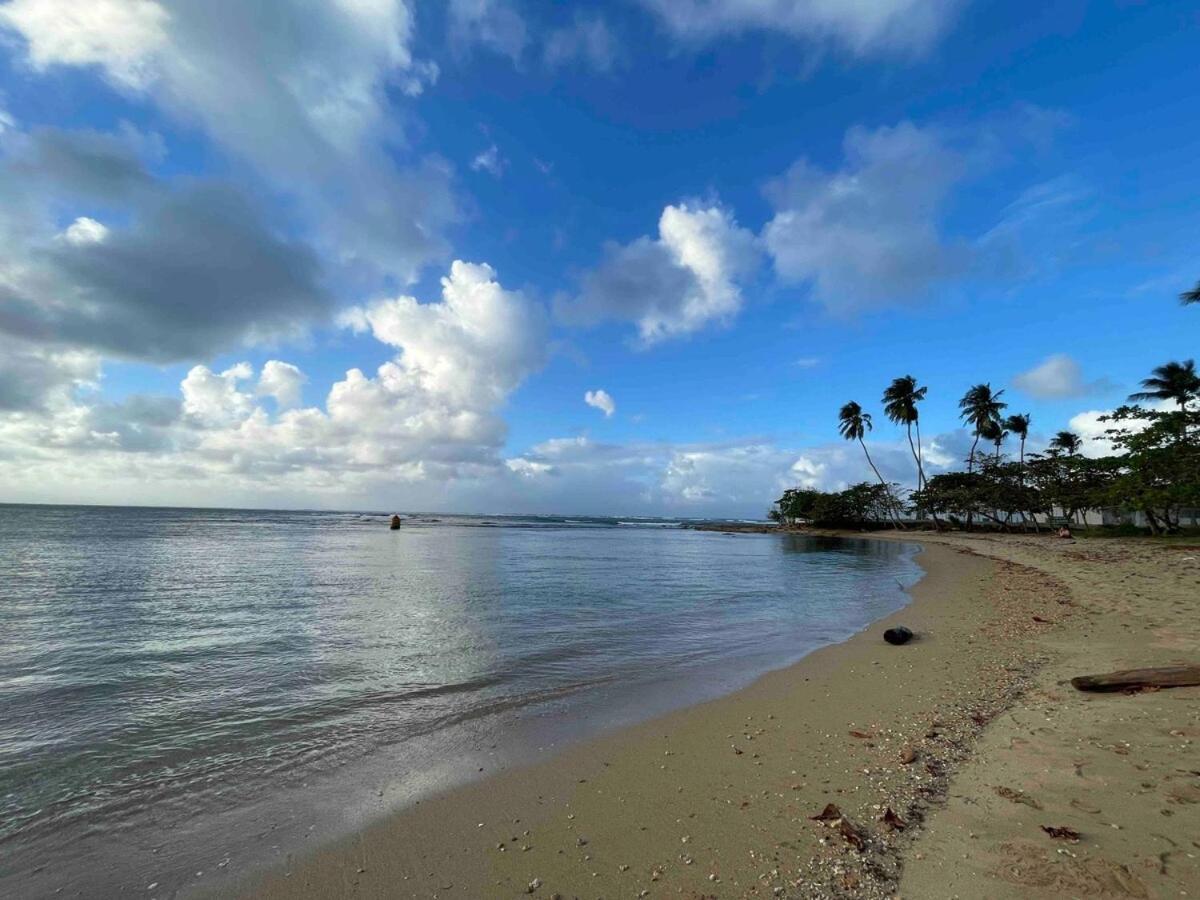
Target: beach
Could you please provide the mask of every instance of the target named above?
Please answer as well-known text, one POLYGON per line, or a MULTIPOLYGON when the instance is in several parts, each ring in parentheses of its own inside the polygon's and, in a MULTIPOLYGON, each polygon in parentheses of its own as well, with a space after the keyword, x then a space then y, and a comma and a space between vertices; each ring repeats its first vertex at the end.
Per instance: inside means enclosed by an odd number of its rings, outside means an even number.
POLYGON ((1200 731, 1196 687, 1126 695, 1084 695, 1063 682, 1073 675, 1187 660, 1200 636, 1196 615, 1200 570, 1194 548, 1115 539, 1068 542, 1045 537, 922 535, 924 579, 913 589, 913 604, 852 638, 763 677, 744 690, 579 744, 532 766, 515 765, 486 779, 425 800, 333 844, 288 858, 270 873, 241 885, 243 897, 782 896, 1028 897, 1053 895, 1150 897, 1194 895, 1199 890, 1200 780, 1194 742, 1200 731), (919 636, 901 648, 883 643, 881 631, 902 622, 919 636), (1073 829, 1079 839, 1052 838, 1042 827, 1073 829))

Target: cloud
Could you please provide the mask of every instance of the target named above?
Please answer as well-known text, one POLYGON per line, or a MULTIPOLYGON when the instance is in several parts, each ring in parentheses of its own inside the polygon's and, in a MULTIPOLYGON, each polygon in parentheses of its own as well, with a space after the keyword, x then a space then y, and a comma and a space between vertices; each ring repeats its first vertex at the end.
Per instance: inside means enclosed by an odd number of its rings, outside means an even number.
POLYGON ((154 0, 89 0, 85 3, 55 2, 51 0, 12 0, 0 9, 0 21, 24 35, 29 43, 29 62, 38 70, 57 65, 99 66, 117 83, 130 88, 145 88, 153 76, 150 60, 167 46, 167 10, 154 0))
POLYGON ((169 114, 190 126, 197 125, 237 159, 248 163, 275 188, 295 199, 309 220, 313 231, 340 259, 412 281, 422 266, 448 252, 441 231, 459 215, 448 168, 436 159, 409 159, 399 168, 393 160, 403 148, 399 114, 386 100, 389 86, 411 96, 437 77, 437 67, 412 57, 412 12, 402 0, 338 0, 317 4, 296 0, 205 0, 104 0, 82 4, 72 0, 15 0, 0 8, 0 24, 22 37, 27 64, 38 72, 58 66, 93 67, 118 90, 155 101, 169 114))
POLYGON ((520 293, 505 290, 496 280, 491 266, 454 261, 448 276, 442 279, 442 302, 422 305, 414 297, 400 297, 352 309, 343 316, 343 322, 356 330, 370 330, 377 340, 401 350, 394 379, 445 402, 471 409, 492 408, 504 400, 524 379, 545 364, 547 327, 543 311, 520 293))
POLYGON ((78 389, 95 387, 101 378, 100 359, 96 354, 83 351, 46 348, 0 335, 0 414, 42 409, 56 400, 62 401, 72 397, 78 389))
POLYGON ((1085 383, 1079 363, 1067 354, 1060 353, 1051 355, 1029 370, 1019 374, 1013 378, 1013 387, 1040 399, 1048 399, 1076 397, 1107 389, 1111 385, 1104 379, 1085 383))
MULTIPOLYGON (((1082 455, 1090 457, 1102 457, 1116 452, 1106 434, 1107 430, 1115 428, 1126 429, 1132 432, 1139 432, 1149 425, 1149 421, 1142 419, 1130 419, 1119 422, 1104 422, 1100 420, 1112 414, 1114 409, 1086 410, 1072 416, 1068 422, 1067 429, 1083 438, 1083 444, 1080 451, 1082 455)), ((1142 404, 1145 409, 1163 411, 1172 411, 1176 408, 1172 401, 1155 401, 1142 404)))
POLYGON ((643 346, 690 334, 712 324, 730 320, 742 307, 740 281, 754 273, 759 257, 755 236, 738 226, 731 213, 720 207, 685 204, 665 207, 660 219, 658 238, 644 236, 627 245, 610 245, 600 266, 584 276, 580 294, 573 299, 560 298, 555 308, 562 319, 570 324, 591 325, 608 319, 635 322, 643 346))
POLYGON ((64 240, 75 246, 80 246, 89 244, 102 243, 109 233, 108 228, 97 220, 84 216, 76 219, 61 235, 64 240))
POLYGON ((494 143, 477 155, 471 163, 472 171, 485 171, 498 178, 502 176, 507 165, 507 161, 501 157, 498 147, 494 143))
MULTIPOLYGON (((0 213, 0 230, 8 245, 7 277, 0 279, 0 332, 40 343, 91 349, 110 356, 159 362, 202 358, 243 343, 293 337, 329 315, 333 302, 321 283, 320 265, 309 247, 275 236, 243 194, 226 184, 195 182, 179 189, 141 184, 125 208, 132 221, 122 228, 108 227, 85 217, 76 220, 59 239, 37 233, 38 220, 50 219, 50 210, 21 210, 18 205, 0 213)), ((0 174, 0 187, 12 183, 12 171, 0 174)))
POLYGON ((269 360, 264 365, 256 389, 256 394, 260 396, 269 396, 274 398, 279 408, 289 408, 299 405, 303 386, 309 379, 297 366, 277 360, 269 360))
POLYGON ((0 401, 18 409, 0 417, 0 489, 10 496, 25 496, 22 484, 32 478, 43 486, 43 500, 70 488, 78 499, 116 498, 136 484, 143 502, 195 502, 199 490, 207 502, 306 503, 321 497, 336 504, 379 496, 379 490, 423 492, 430 508, 443 508, 448 486, 493 483, 515 477, 498 455, 507 433, 499 411, 513 391, 546 361, 546 314, 520 293, 504 289, 489 266, 456 262, 443 280, 441 299, 423 304, 412 297, 394 297, 348 311, 345 324, 369 332, 397 353, 370 375, 355 367, 329 387, 323 405, 298 407, 304 375, 294 364, 271 359, 258 371, 245 361, 219 370, 194 365, 181 382, 178 397, 141 397, 114 404, 98 400, 84 379, 99 373, 95 357, 26 359, 21 371, 8 373, 13 354, 0 356, 0 401), (37 396, 11 392, 6 386, 22 388, 33 374, 47 383, 37 396))
POLYGON ((812 43, 830 42, 855 55, 913 54, 924 50, 945 33, 959 4, 958 0, 872 0, 868 2, 827 2, 823 0, 643 0, 644 5, 657 14, 672 33, 683 40, 708 41, 749 31, 773 32, 812 43))
POLYGON ((811 284, 814 298, 830 309, 847 310, 880 305, 923 296, 933 284, 963 274, 971 263, 972 249, 943 235, 939 221, 946 196, 966 172, 964 160, 936 132, 907 123, 871 130, 856 127, 847 132, 844 143, 845 165, 839 170, 828 173, 803 160, 794 163, 784 176, 768 184, 766 194, 776 211, 762 233, 779 278, 785 282, 811 284))
POLYGON ((616 405, 614 399, 603 389, 592 391, 587 391, 584 396, 584 402, 588 405, 597 409, 603 412, 606 418, 610 418, 615 413, 616 405))
POLYGON ((585 65, 598 72, 609 72, 614 66, 619 54, 618 41, 603 18, 577 14, 573 22, 569 25, 550 30, 544 38, 543 57, 547 67, 557 68, 576 63, 585 65))
POLYGON ((452 42, 462 50, 474 44, 481 45, 510 58, 515 62, 520 60, 529 38, 523 17, 504 0, 449 0, 450 35, 452 42))
POLYGON ((239 390, 239 383, 253 378, 253 370, 249 364, 242 362, 218 374, 203 365, 193 366, 181 384, 183 412, 202 424, 211 425, 224 424, 244 419, 255 409, 251 396, 239 390))

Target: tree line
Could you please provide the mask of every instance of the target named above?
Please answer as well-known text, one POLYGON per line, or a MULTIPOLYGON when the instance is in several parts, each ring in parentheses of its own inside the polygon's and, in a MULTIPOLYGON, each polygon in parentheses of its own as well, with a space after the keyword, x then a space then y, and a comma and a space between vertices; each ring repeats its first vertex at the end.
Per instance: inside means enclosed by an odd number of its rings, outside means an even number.
MULTIPOLYGON (((1125 519, 1139 512, 1154 535, 1179 531, 1183 511, 1200 507, 1200 378, 1194 360, 1171 361, 1154 369, 1126 404, 1101 418, 1112 454, 1100 457, 1084 456, 1081 436, 1060 430, 1040 453, 1025 453, 1033 416, 1010 412, 1003 393, 985 382, 971 386, 958 402, 959 415, 974 437, 963 469, 926 476, 920 428, 920 406, 929 392, 911 374, 894 379, 881 396, 882 411, 889 421, 904 428, 914 463, 916 488, 908 491, 883 478, 864 440, 873 427, 872 415, 854 400, 843 405, 838 413, 838 434, 859 445, 878 483, 862 482, 835 493, 800 487, 785 491, 768 513, 773 520, 790 527, 802 522, 831 526, 867 527, 887 524, 900 529, 915 520, 931 522, 935 527, 974 527, 977 522, 1004 529, 1038 529, 1055 519, 1087 525, 1086 510, 1112 509, 1125 519), (1016 457, 1004 455, 1005 442, 1017 441, 1016 457)), ((1200 283, 1179 297, 1184 304, 1200 304, 1200 283)))

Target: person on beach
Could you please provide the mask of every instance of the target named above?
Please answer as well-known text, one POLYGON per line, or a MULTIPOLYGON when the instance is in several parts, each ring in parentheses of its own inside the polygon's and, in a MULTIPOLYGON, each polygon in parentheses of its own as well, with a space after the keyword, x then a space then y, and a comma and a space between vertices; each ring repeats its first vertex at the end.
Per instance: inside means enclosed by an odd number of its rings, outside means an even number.
POLYGON ((1072 533, 1068 525, 1065 524, 1060 526, 1057 532, 1057 537, 1068 539, 1072 538, 1072 533))

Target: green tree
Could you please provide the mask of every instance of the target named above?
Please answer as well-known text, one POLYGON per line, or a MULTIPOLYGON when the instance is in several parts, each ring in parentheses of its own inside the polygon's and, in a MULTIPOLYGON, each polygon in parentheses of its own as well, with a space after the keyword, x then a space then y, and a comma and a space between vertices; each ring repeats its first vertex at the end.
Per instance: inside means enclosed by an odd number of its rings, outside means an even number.
MULTIPOLYGON (((843 405, 839 412, 839 422, 838 429, 840 434, 845 440, 858 441, 870 466, 880 483, 887 491, 887 483, 883 478, 873 461, 865 444, 864 435, 873 429, 871 415, 866 413, 857 402, 851 401, 843 405)), ((901 527, 892 503, 892 520, 896 527, 901 527)))
POLYGON ((974 434, 974 440, 968 460, 968 472, 973 471, 977 446, 985 430, 989 430, 989 426, 1000 421, 1001 415, 1007 404, 999 399, 1003 394, 1003 390, 993 392, 989 383, 973 385, 959 401, 960 415, 964 422, 972 427, 974 434))
POLYGON ((1194 360, 1189 359, 1183 362, 1171 361, 1155 368, 1149 378, 1144 379, 1141 383, 1144 390, 1131 394, 1128 399, 1133 402, 1150 401, 1174 401, 1182 411, 1190 402, 1200 397, 1200 373, 1197 372, 1194 360))
POLYGON ((925 399, 927 387, 917 385, 916 379, 911 375, 895 378, 884 392, 882 400, 885 413, 892 422, 906 426, 907 438, 917 466, 918 476, 918 490, 924 486, 925 480, 920 434, 918 403, 925 399), (915 424, 917 437, 915 446, 913 440, 913 428, 915 424))
POLYGON ((1082 448, 1083 442, 1081 437, 1069 431, 1064 430, 1057 433, 1051 440, 1048 446, 1052 454, 1065 454, 1069 456, 1076 456, 1082 448))
POLYGON ((1182 509, 1200 507, 1200 441, 1197 437, 1200 420, 1200 411, 1184 407, 1177 411, 1152 410, 1136 406, 1125 406, 1104 417, 1103 421, 1115 423, 1107 432, 1112 445, 1122 455, 1112 458, 1119 466, 1119 474, 1111 485, 1106 499, 1109 504, 1140 510, 1155 534, 1179 531, 1182 509))
POLYGON ((1027 414, 1012 414, 1005 419, 1003 427, 1020 439, 1020 464, 1024 467, 1025 457, 1025 446, 1032 420, 1031 415, 1027 414))

